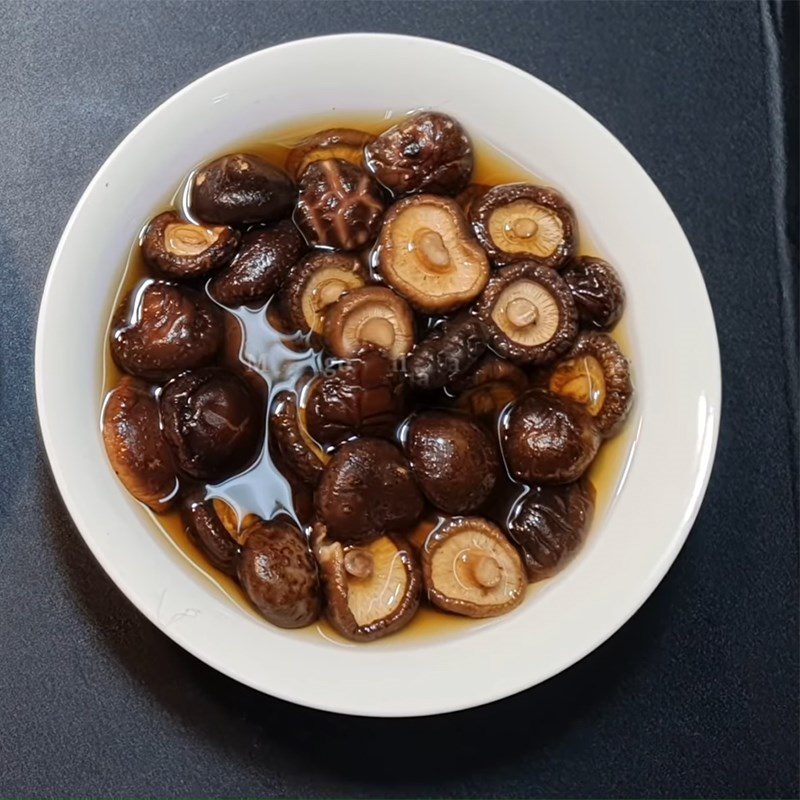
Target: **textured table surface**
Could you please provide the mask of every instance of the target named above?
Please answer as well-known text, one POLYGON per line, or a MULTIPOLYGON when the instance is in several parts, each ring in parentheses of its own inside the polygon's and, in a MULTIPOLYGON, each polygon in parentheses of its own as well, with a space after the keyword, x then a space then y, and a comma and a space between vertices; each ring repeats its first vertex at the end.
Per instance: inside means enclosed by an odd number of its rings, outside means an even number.
POLYGON ((0 143, 0 796, 257 796, 454 796, 796 796, 798 791, 797 240, 797 161, 786 164, 786 143, 796 146, 796 10, 749 3, 653 4, 480 2, 38 3, 0 0, 0 143), (88 181, 119 140, 153 107, 205 71, 255 49, 303 36, 354 30, 381 30, 431 36, 484 50, 535 74, 572 97, 620 138, 662 189, 692 243, 707 284, 718 325, 723 367, 724 406, 716 465, 696 527, 670 573, 638 614, 606 644, 569 671, 535 689, 485 708, 439 718, 397 721, 355 720, 302 709, 255 693, 216 673, 180 649, 137 613, 95 563, 63 508, 40 445, 34 405, 33 354, 35 319, 48 264, 63 226, 88 181))

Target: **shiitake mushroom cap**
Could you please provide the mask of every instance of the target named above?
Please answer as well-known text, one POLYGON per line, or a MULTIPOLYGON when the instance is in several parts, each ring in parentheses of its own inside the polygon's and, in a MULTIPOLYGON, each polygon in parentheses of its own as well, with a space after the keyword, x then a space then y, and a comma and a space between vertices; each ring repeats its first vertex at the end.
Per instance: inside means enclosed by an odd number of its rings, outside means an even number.
POLYGON ((364 147, 376 139, 373 135, 362 131, 346 128, 332 128, 317 132, 305 138, 291 149, 286 160, 285 168, 297 181, 311 164, 317 161, 334 159, 346 161, 358 167, 364 167, 364 147))
POLYGON ((487 353, 478 363, 474 370, 452 385, 451 389, 458 393, 455 404, 458 409, 486 422, 494 423, 503 409, 529 388, 529 378, 523 370, 511 362, 492 353, 487 353))
POLYGON ((189 539, 204 555, 211 565, 232 577, 236 576, 237 565, 240 549, 239 543, 234 539, 218 516, 214 502, 206 499, 203 491, 194 491, 185 497, 181 506, 181 516, 185 530, 189 539))
POLYGON ((288 466, 292 473, 311 486, 317 485, 329 457, 316 443, 308 432, 303 413, 298 407, 296 395, 292 392, 282 391, 277 394, 272 403, 269 420, 271 439, 281 460, 288 466))
POLYGON ((561 274, 571 289, 581 324, 602 329, 611 329, 623 314, 625 302, 625 291, 619 275, 609 263, 595 256, 581 256, 572 260, 561 274))

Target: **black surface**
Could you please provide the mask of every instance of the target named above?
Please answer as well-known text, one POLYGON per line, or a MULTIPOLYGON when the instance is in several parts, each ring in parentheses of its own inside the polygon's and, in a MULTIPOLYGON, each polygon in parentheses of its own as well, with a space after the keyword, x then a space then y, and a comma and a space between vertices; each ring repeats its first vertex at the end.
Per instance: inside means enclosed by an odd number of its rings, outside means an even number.
MULTIPOLYGON (((0 2, 0 142, 0 587, 0 795, 226 796, 271 795, 798 796, 797 235, 797 7, 739 3, 616 4, 438 3, 22 3, 0 2), (660 186, 694 246, 714 306, 722 351, 724 406, 716 465, 698 522, 673 569, 640 613, 594 655, 541 687, 483 709, 428 720, 370 721, 307 711, 257 694, 221 676, 179 649, 134 610, 92 559, 57 496, 40 444, 33 400, 33 347, 36 312, 50 257, 67 218, 89 179, 121 138, 160 101, 213 66, 264 46, 306 35, 352 30, 382 30, 426 35, 472 46, 508 60, 566 92, 618 136, 660 186)), ((426 678, 423 663, 407 688, 426 678)))

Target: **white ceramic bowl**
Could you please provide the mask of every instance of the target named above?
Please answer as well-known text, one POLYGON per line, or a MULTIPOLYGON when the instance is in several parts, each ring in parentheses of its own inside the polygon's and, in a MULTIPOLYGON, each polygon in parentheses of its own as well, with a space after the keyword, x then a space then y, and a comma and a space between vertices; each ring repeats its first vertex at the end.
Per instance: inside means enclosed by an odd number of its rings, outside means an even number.
POLYGON ((486 55, 431 40, 361 33, 297 41, 252 54, 206 75, 162 104, 121 143, 90 183, 69 221, 53 259, 41 306, 36 345, 36 390, 43 439, 61 495, 86 542, 114 582, 151 621, 183 647, 218 670, 261 691, 307 706, 359 715, 404 716, 440 713, 482 704, 533 686, 571 665, 609 637, 639 608, 671 566, 697 514, 712 466, 720 412, 719 356, 713 317, 699 268, 684 234, 661 194, 635 160, 607 130, 567 98, 530 75, 486 55), (100 341, 128 249, 151 211, 164 204, 189 168, 236 142, 292 120, 330 110, 407 109, 426 106, 445 111, 565 192, 602 253, 618 267, 628 291, 627 317, 638 395, 627 431, 630 452, 611 504, 575 562, 514 613, 484 626, 437 638, 387 640, 367 646, 345 646, 273 628, 233 604, 180 556, 120 485, 107 463, 99 431, 101 370, 100 341))

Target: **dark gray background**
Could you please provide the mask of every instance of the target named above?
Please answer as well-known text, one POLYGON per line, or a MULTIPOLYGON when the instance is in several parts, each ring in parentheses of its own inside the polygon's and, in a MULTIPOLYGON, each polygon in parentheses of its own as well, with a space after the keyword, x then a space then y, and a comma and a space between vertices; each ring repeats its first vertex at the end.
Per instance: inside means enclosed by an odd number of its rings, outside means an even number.
MULTIPOLYGON (((206 796, 303 795, 798 796, 798 634, 796 160, 786 166, 786 143, 796 147, 796 7, 746 3, 610 4, 493 2, 27 3, 2 0, 0 50, 0 556, 0 795, 206 796), (618 136, 660 186, 685 229, 703 270, 719 327, 724 379, 724 411, 716 465, 694 532, 667 578, 634 619, 593 655, 545 685, 482 709, 428 720, 370 721, 308 711, 257 694, 217 674, 174 645, 134 610, 91 558, 58 498, 40 445, 33 398, 33 342, 39 296, 57 239, 84 187, 119 140, 153 107, 200 74, 239 55, 300 36, 351 30, 384 30, 432 36, 484 50, 532 72, 572 97, 618 136)), ((424 663, 407 685, 426 680, 424 663)))

